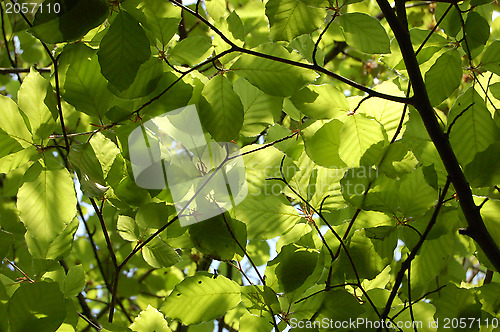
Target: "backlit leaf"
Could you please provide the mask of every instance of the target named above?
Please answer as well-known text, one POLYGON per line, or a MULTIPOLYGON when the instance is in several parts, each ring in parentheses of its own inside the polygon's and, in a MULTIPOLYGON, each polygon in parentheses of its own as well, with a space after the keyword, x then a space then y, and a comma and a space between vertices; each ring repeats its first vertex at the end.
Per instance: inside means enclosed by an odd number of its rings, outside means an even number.
POLYGON ((242 103, 238 95, 234 92, 232 84, 227 78, 222 75, 217 75, 205 85, 202 93, 208 102, 209 106, 202 104, 200 110, 201 123, 208 131, 215 140, 222 142, 227 142, 236 139, 243 123, 244 116, 242 103))
POLYGON ((462 67, 462 60, 457 50, 450 50, 440 56, 429 70, 425 73, 425 82, 431 104, 435 106, 439 104, 454 92, 459 86, 462 79, 461 69, 462 67))
POLYGON ((50 246, 50 245, 72 220, 76 213, 76 197, 73 185, 73 181, 68 171, 60 166, 43 166, 37 162, 32 165, 28 170, 25 176, 25 182, 19 190, 17 204, 20 214, 21 220, 27 229, 26 237, 32 237, 29 247, 31 253, 36 257, 44 258, 50 246))
MULTIPOLYGON (((294 67, 287 64, 244 54, 230 67, 236 74, 246 79, 252 84, 267 94, 286 97, 291 95, 308 82, 314 80, 316 74, 301 68, 294 67)), ((300 59, 294 54, 290 54, 282 46, 275 44, 264 44, 257 50, 269 55, 295 60, 300 59)))
POLYGON ((274 40, 281 40, 290 41, 294 38, 302 34, 310 33, 316 30, 323 23, 323 19, 325 15, 325 11, 320 8, 314 7, 314 1, 290 0, 271 0, 266 3, 266 16, 268 17, 271 27, 271 38, 274 40))
POLYGON ((66 315, 66 308, 64 302, 63 294, 59 290, 58 283, 41 281, 34 283, 23 283, 14 293, 8 303, 8 313, 11 331, 18 332, 30 331, 51 332, 56 330, 63 322, 66 315))
POLYGON ((175 287, 171 294, 167 297, 160 310, 171 318, 180 320, 184 324, 195 324, 210 320, 221 316, 234 307, 241 301, 240 286, 233 281, 221 276, 214 279, 204 274, 195 274, 194 276, 188 277, 175 287))
POLYGON ((355 12, 353 13, 347 13, 338 17, 338 21, 342 28, 347 42, 349 44, 363 52, 371 54, 376 53, 390 53, 390 42, 387 33, 378 20, 364 13, 355 12))
POLYGON ((137 20, 125 11, 120 11, 114 20, 100 44, 99 50, 97 53, 102 75, 113 85, 120 91, 127 89, 133 82, 141 65, 148 60, 151 54, 148 38, 137 20))

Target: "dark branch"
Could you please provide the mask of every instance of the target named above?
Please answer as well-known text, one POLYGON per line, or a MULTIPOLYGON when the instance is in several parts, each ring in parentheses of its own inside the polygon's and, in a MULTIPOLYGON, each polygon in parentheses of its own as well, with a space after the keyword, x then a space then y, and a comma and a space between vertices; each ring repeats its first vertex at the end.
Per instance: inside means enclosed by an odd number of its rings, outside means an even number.
POLYGON ((452 148, 448 138, 441 128, 435 115, 427 93, 425 85, 415 53, 414 53, 408 30, 401 26, 399 21, 392 9, 387 0, 376 0, 384 14, 398 42, 414 92, 412 99, 412 104, 418 111, 422 119, 427 131, 437 150, 456 191, 459 201, 461 207, 468 224, 467 234, 476 241, 488 258, 498 271, 500 271, 500 250, 488 231, 485 225, 477 207, 473 201, 472 192, 459 163, 452 148))

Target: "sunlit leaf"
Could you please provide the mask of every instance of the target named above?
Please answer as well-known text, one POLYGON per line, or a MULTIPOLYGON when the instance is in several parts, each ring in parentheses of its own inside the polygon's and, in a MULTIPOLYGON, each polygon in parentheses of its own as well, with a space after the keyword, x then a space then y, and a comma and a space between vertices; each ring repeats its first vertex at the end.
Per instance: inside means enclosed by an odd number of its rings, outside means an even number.
POLYGON ((290 41, 294 38, 302 34, 314 32, 322 23, 325 13, 321 8, 315 7, 317 1, 287 0, 271 0, 266 3, 266 15, 269 19, 271 27, 271 38, 274 40, 281 40, 290 41))
POLYGON ((338 17, 338 21, 342 28, 347 42, 349 44, 363 52, 372 54, 375 53, 390 53, 390 43, 389 38, 385 30, 379 22, 378 20, 364 13, 354 12, 356 13, 350 13, 344 14, 338 17))
POLYGON ((459 53, 455 50, 451 50, 441 55, 425 75, 425 83, 432 106, 433 105, 438 105, 455 91, 458 87, 462 78, 461 70, 462 66, 462 62, 459 53))
POLYGON ((195 324, 210 320, 221 316, 229 310, 235 307, 241 301, 240 286, 233 281, 228 279, 223 276, 219 276, 215 279, 203 274, 197 274, 187 278, 175 287, 175 288, 162 305, 161 310, 169 317, 180 320, 184 324, 195 324))
POLYGON ((27 230, 26 236, 32 238, 29 247, 31 253, 36 257, 44 258, 50 246, 50 245, 66 227, 72 220, 76 213, 76 197, 73 185, 73 181, 68 171, 61 166, 53 165, 47 165, 43 166, 37 162, 30 167, 25 176, 25 182, 19 190, 18 197, 17 206, 20 212, 20 217, 27 230))
POLYGON ((242 104, 238 95, 234 92, 232 84, 227 78, 221 75, 217 75, 208 82, 203 89, 202 93, 208 102, 209 106, 202 104, 200 108, 201 123, 215 140, 223 142, 230 141, 236 139, 243 123, 244 114, 242 104))
MULTIPOLYGON (((252 84, 267 94, 286 97, 292 94, 308 82, 314 80, 316 74, 301 68, 294 67, 287 64, 262 58, 244 54, 240 59, 230 67, 237 75, 246 79, 252 84)), ((275 44, 264 44, 257 50, 272 56, 281 57, 293 60, 300 59, 294 54, 289 54, 284 47, 275 44)))

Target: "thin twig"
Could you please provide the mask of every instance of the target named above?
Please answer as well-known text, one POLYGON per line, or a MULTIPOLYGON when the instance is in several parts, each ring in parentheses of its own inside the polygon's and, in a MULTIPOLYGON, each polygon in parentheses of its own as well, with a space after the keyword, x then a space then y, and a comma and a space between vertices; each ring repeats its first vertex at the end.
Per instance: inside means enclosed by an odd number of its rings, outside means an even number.
POLYGON ((426 228, 424 232, 420 238, 418 242, 412 250, 407 258, 403 263, 397 275, 390 295, 387 301, 383 312, 380 318, 383 322, 387 318, 394 300, 405 275, 412 261, 416 256, 427 237, 431 230, 435 224, 440 210, 442 206, 447 192, 450 185, 451 181, 450 177, 448 177, 444 187, 438 200, 436 207, 426 228))
POLYGON ((340 75, 330 71, 321 66, 313 64, 305 63, 275 56, 240 47, 230 40, 218 29, 205 18, 188 7, 174 0, 167 0, 175 5, 180 7, 185 11, 186 11, 200 20, 219 36, 225 42, 231 47, 229 51, 232 52, 239 52, 274 61, 291 65, 297 67, 308 69, 321 73, 338 80, 357 89, 367 93, 372 96, 401 103, 408 103, 412 102, 408 98, 396 96, 378 92, 340 75))
MULTIPOLYGON (((43 47, 51 60, 54 67, 54 74, 56 95, 57 103, 57 107, 61 125, 61 127, 63 134, 66 147, 65 150, 68 155, 70 149, 70 145, 69 140, 67 136, 64 119, 62 110, 62 106, 59 80, 58 63, 57 59, 53 56, 52 52, 44 42, 40 40, 43 47)), ((22 11, 19 11, 19 13, 31 29, 33 25, 22 11)), ((11 0, 12 5, 17 3, 13 0, 11 0)))
MULTIPOLYGON (((2 33, 6 50, 7 55, 12 67, 17 69, 17 60, 15 54, 15 45, 13 46, 14 48, 14 58, 11 57, 9 46, 9 42, 7 38, 5 27, 4 16, 4 9, 2 4, 0 4, 1 25, 2 33)), ((0 73, 3 74, 5 73, 1 71, 3 69, 3 70, 12 71, 7 73, 8 74, 12 74, 12 73, 16 74, 16 76, 20 84, 23 82, 21 76, 18 74, 21 73, 12 69, 0 68, 0 73)), ((28 71, 29 73, 29 68, 28 71)))
MULTIPOLYGON (((8 74, 12 74, 29 73, 31 69, 29 68, 0 68, 0 74, 6 75, 8 74)), ((49 73, 51 72, 51 68, 37 68, 35 67, 34 69, 39 72, 42 73, 49 73)), ((21 83, 23 82, 21 81, 20 81, 21 83)))

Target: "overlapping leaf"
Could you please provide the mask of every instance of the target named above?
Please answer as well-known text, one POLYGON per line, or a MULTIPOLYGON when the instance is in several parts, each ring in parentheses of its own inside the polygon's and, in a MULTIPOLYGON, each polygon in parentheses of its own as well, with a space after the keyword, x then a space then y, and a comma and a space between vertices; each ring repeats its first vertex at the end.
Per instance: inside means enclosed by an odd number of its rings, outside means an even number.
POLYGON ((84 36, 87 32, 101 24, 105 20, 109 13, 107 3, 103 0, 46 0, 38 8, 32 28, 28 31, 44 42, 53 44, 75 40, 84 36))
POLYGON ((243 106, 239 97, 234 91, 230 80, 222 75, 217 75, 207 83, 203 89, 202 94, 210 105, 200 104, 200 119, 204 127, 216 141, 227 142, 236 139, 242 126, 244 117, 243 106))
POLYGON ((385 30, 377 19, 366 14, 358 12, 344 14, 338 17, 338 21, 344 32, 347 43, 363 52, 372 54, 375 53, 390 53, 390 40, 385 30))
POLYGON ((97 53, 102 75, 113 85, 120 91, 127 89, 133 82, 141 65, 148 60, 151 54, 148 38, 137 20, 125 11, 120 11, 114 20, 106 34, 101 41, 99 49, 97 53))
POLYGON ((466 165, 471 162, 476 154, 488 148, 493 142, 499 138, 500 131, 491 117, 484 101, 474 89, 472 87, 459 97, 450 111, 448 123, 451 127, 450 134, 450 141, 459 161, 462 165, 466 165))
POLYGON ((431 104, 435 106, 439 104, 451 95, 458 87, 462 79, 462 60, 457 50, 450 50, 440 56, 429 70, 425 73, 425 83, 431 104))
POLYGON ((20 217, 27 230, 26 237, 32 238, 28 246, 30 251, 34 257, 45 258, 51 245, 65 229, 72 220, 76 213, 76 196, 72 179, 68 171, 61 166, 53 165, 47 165, 43 166, 37 162, 30 167, 25 176, 25 181, 19 190, 17 202, 17 206, 20 212, 20 217))
MULTIPOLYGON (((291 95, 308 82, 314 80, 316 74, 305 69, 296 67, 280 62, 244 54, 230 67, 236 74, 247 79, 250 83, 269 95, 286 97, 291 95)), ((300 60, 300 56, 287 52, 285 48, 277 44, 265 44, 260 47, 257 50, 269 55, 297 61, 300 60)))
POLYGON ((222 276, 219 276, 215 279, 203 274, 196 274, 193 276, 187 277, 179 284, 175 288, 162 305, 161 311, 171 318, 180 320, 184 324, 195 324, 211 320, 221 316, 231 309, 235 307, 241 300, 240 286, 233 281, 222 276))
POLYGON ((290 41, 294 38, 302 34, 310 33, 316 30, 323 23, 323 19, 325 15, 325 10, 314 6, 319 2, 317 1, 287 0, 271 0, 266 3, 266 16, 268 17, 271 27, 271 38, 274 40, 281 40, 290 41))

